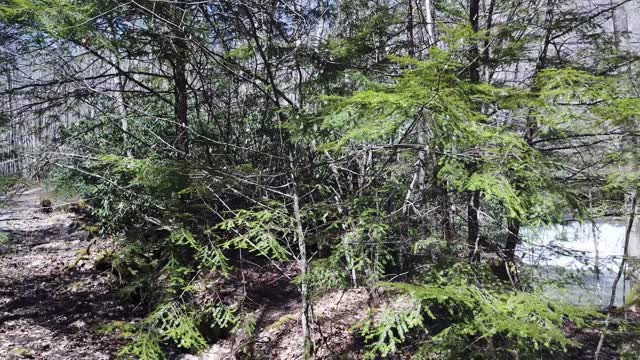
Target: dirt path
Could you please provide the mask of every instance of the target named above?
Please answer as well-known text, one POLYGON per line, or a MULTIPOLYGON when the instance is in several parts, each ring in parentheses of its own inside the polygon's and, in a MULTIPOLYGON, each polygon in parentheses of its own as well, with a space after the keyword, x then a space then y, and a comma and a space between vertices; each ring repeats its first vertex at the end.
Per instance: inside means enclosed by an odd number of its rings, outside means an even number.
MULTIPOLYGON (((74 270, 66 269, 90 243, 88 233, 82 230, 82 225, 76 215, 57 210, 47 215, 40 210, 39 205, 42 194, 41 189, 31 189, 12 200, 9 207, 0 210, 0 232, 9 235, 9 240, 0 235, 0 306, 0 359, 111 359, 121 344, 119 340, 96 333, 96 328, 113 320, 128 320, 135 314, 131 306, 120 303, 110 287, 109 275, 96 272, 92 267, 93 261, 80 261, 74 270)), ((106 241, 96 241, 89 256, 94 257, 107 246, 106 241)))

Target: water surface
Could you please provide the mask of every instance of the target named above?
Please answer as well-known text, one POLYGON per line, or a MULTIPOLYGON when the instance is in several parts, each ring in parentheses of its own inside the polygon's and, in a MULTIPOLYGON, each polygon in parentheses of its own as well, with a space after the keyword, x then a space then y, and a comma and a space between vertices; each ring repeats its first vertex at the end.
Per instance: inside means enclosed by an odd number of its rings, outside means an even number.
MULTIPOLYGON (((582 223, 575 221, 571 221, 563 225, 548 226, 536 228, 527 228, 522 231, 523 243, 519 246, 518 253, 524 263, 535 267, 537 275, 541 280, 565 280, 566 284, 563 289, 549 285, 545 288, 552 296, 561 298, 571 303, 601 306, 608 305, 614 280, 619 268, 623 253, 626 227, 626 220, 617 218, 603 218, 595 221, 582 223)), ((615 305, 621 305, 632 284, 633 270, 630 265, 625 271, 625 281, 620 280, 617 287, 615 305)), ((629 254, 632 257, 640 255, 640 238, 635 225, 631 235, 629 254)))

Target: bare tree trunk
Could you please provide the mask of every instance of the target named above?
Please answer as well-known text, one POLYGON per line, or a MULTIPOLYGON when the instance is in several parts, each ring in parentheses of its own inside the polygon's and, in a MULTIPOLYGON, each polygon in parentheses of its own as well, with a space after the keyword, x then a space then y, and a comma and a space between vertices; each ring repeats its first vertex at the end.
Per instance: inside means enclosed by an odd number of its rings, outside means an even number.
POLYGON ((467 208, 468 230, 468 245, 470 250, 469 260, 477 260, 479 254, 480 238, 479 218, 478 214, 480 205, 480 197, 481 195, 479 191, 473 191, 467 208))
POLYGON ((9 140, 10 144, 10 151, 15 159, 8 164, 9 166, 8 175, 12 175, 18 173, 20 170, 20 164, 21 160, 18 158, 21 156, 17 150, 17 138, 18 134, 17 133, 18 127, 15 122, 16 120, 14 116, 14 100, 13 93, 11 90, 13 87, 13 82, 12 73, 13 69, 11 67, 7 67, 6 78, 7 76, 8 104, 8 112, 10 128, 9 140))
MULTIPOLYGON (((474 260, 477 258, 479 247, 480 234, 478 212, 480 205, 480 197, 481 195, 479 191, 473 191, 467 206, 468 245, 470 250, 469 259, 474 260)), ((469 69, 469 76, 472 83, 480 83, 480 56, 478 46, 475 38, 470 46, 469 55, 470 60, 469 69)), ((474 34, 479 33, 479 10, 480 0, 470 0, 469 5, 469 20, 474 34)))
POLYGON ((176 133, 177 137, 175 146, 178 152, 177 156, 179 159, 183 159, 187 157, 189 153, 188 113, 187 82, 185 62, 181 57, 178 57, 173 65, 174 73, 174 91, 175 105, 174 103, 176 122, 176 133))
POLYGON ((425 0, 424 7, 426 27, 427 32, 428 36, 429 46, 433 46, 437 44, 437 38, 435 30, 434 15, 434 10, 432 0, 425 0))
POLYGON ((186 35, 182 26, 184 17, 187 13, 185 0, 179 0, 177 3, 178 10, 173 15, 176 24, 179 24, 178 29, 174 31, 173 35, 174 39, 172 45, 174 49, 174 54, 171 64, 173 69, 174 93, 174 109, 176 125, 176 140, 175 147, 177 151, 177 159, 184 159, 188 157, 189 153, 189 132, 188 109, 188 83, 186 65, 187 61, 188 47, 185 40, 186 35))
POLYGON ((411 57, 415 56, 415 47, 414 28, 413 5, 413 0, 410 0, 408 4, 407 24, 406 28, 408 35, 408 52, 411 57))
POLYGON ((612 16, 614 36, 616 43, 616 47, 621 50, 628 50, 630 41, 629 36, 628 21, 627 16, 627 12, 624 4, 617 6, 620 1, 618 0, 610 0, 610 4, 613 9, 612 12, 612 16))
MULTIPOLYGON (((471 82, 476 83, 480 82, 480 73, 479 68, 480 62, 479 55, 479 49, 476 41, 473 40, 470 47, 469 53, 470 61, 469 70, 469 74, 471 82)), ((475 35, 479 32, 479 8, 480 0, 470 0, 469 5, 469 22, 475 35)))
POLYGON ((623 274, 627 258, 631 232, 633 225, 637 208, 637 201, 638 193, 636 189, 633 195, 631 209, 625 234, 625 242, 623 255, 619 269, 612 285, 611 295, 608 308, 607 318, 605 324, 605 329, 601 333, 597 347, 593 359, 598 360, 604 342, 606 330, 608 329, 610 317, 615 301, 615 297, 618 283, 623 274))
POLYGON ((633 225, 637 208, 637 201, 638 195, 637 191, 633 194, 631 208, 628 220, 628 222, 625 234, 625 240, 624 247, 623 256, 619 270, 615 279, 612 286, 612 292, 609 304, 609 308, 613 307, 615 301, 615 297, 617 285, 621 277, 625 264, 627 260, 630 238, 633 225))
POLYGON ((544 28, 545 32, 544 36, 541 50, 536 63, 536 67, 534 75, 546 68, 547 64, 548 49, 551 43, 552 35, 553 32, 552 25, 554 18, 555 0, 547 0, 545 17, 544 22, 544 28))
POLYGON ((482 56, 484 65, 484 81, 490 82, 492 75, 490 63, 491 59, 490 46, 491 41, 490 36, 491 29, 493 25, 493 17, 495 9, 495 0, 490 0, 488 7, 486 10, 487 15, 486 26, 485 25, 486 35, 483 44, 482 56))
POLYGON ((519 233, 521 225, 520 221, 515 218, 509 218, 508 221, 507 228, 508 232, 505 247, 505 257, 508 262, 513 262, 515 258, 515 252, 519 239, 519 233))
MULTIPOLYGON (((300 288, 302 304, 301 320, 302 328, 302 333, 304 341, 304 358, 309 360, 312 356, 314 351, 314 346, 312 341, 309 323, 309 316, 310 312, 308 288, 308 283, 306 277, 308 270, 308 264, 307 259, 305 237, 302 223, 298 192, 297 181, 294 174, 292 174, 292 193, 294 217, 299 254, 298 257, 298 266, 302 280, 300 284, 300 288)), ((293 166, 293 157, 290 153, 290 162, 292 166, 292 172, 294 171, 293 166)))
MULTIPOLYGON (((123 76, 117 76, 117 82, 118 92, 116 92, 117 104, 121 124, 120 124, 123 134, 123 141, 125 148, 126 155, 131 158, 132 154, 128 138, 129 124, 127 116, 127 108, 124 95, 126 90, 126 78, 123 76)), ((123 68, 119 59, 116 59, 116 63, 117 63, 119 67, 123 68)))
POLYGON ((417 142, 419 146, 418 155, 417 153, 418 161, 418 175, 417 182, 419 191, 420 199, 424 200, 424 197, 426 189, 426 171, 425 169, 427 161, 426 140, 426 131, 425 116, 420 113, 417 119, 417 142))

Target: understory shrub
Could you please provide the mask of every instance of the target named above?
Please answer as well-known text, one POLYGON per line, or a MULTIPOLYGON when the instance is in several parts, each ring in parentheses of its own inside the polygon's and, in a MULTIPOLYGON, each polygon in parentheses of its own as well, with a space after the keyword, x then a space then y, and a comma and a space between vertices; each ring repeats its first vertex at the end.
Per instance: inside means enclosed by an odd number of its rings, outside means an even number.
POLYGON ((373 316, 362 325, 361 334, 369 344, 367 357, 372 359, 379 355, 384 357, 397 351, 411 340, 416 358, 475 359, 532 359, 558 351, 566 351, 569 346, 578 346, 575 341, 566 337, 562 328, 568 321, 580 328, 586 326, 591 320, 601 318, 601 314, 592 309, 569 305, 549 300, 544 294, 509 290, 495 286, 499 281, 486 282, 491 276, 487 270, 482 274, 466 265, 457 265, 447 270, 427 273, 422 283, 386 283, 381 285, 410 296, 413 300, 410 306, 389 307, 379 316, 373 316))

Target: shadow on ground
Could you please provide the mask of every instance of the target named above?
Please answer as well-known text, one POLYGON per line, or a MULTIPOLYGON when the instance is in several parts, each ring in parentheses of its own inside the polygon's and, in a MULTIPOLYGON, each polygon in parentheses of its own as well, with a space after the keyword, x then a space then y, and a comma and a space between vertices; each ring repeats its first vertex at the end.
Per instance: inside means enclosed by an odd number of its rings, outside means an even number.
POLYGON ((122 344, 121 340, 97 333, 95 329, 114 320, 129 321, 135 319, 139 314, 134 307, 119 300, 113 290, 108 274, 97 272, 93 267, 93 259, 110 246, 107 239, 90 239, 87 232, 83 231, 78 216, 57 210, 49 214, 42 213, 38 207, 38 190, 27 192, 13 202, 11 207, 3 210, 0 220, 0 230, 9 236, 0 249, 0 358, 66 359, 111 359, 122 344), (68 270, 93 241, 94 243, 86 259, 78 262, 75 268, 68 270))

